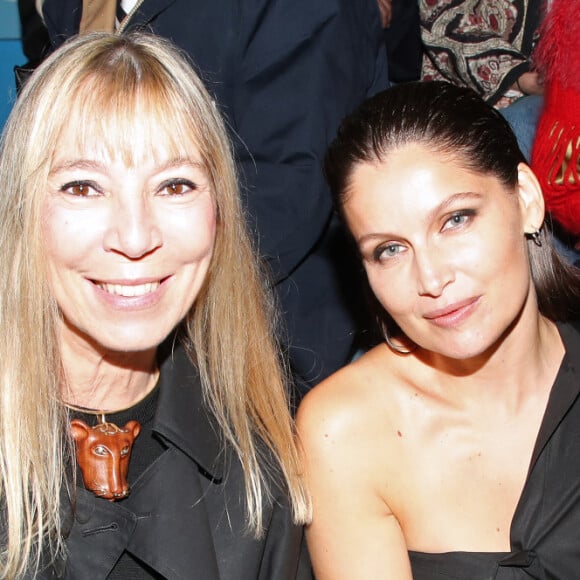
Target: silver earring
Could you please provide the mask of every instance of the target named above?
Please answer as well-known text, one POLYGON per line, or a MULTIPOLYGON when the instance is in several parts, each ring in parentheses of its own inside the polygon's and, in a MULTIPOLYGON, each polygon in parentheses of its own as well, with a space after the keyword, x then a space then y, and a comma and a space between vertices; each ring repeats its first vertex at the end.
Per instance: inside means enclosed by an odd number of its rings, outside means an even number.
POLYGON ((542 246, 542 242, 540 238, 541 231, 540 229, 536 229, 536 230, 532 232, 527 234, 527 235, 533 242, 536 246, 540 247, 542 246))
POLYGON ((389 347, 390 349, 399 354, 403 354, 404 355, 412 353, 416 347, 415 345, 411 348, 398 345, 394 343, 389 335, 386 325, 381 324, 382 332, 383 330, 383 335, 385 342, 389 347))

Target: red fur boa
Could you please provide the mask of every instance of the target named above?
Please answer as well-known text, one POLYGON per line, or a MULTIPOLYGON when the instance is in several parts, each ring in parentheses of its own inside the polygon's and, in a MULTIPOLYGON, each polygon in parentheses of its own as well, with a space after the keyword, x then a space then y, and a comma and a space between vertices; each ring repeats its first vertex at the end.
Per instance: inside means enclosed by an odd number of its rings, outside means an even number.
POLYGON ((580 236, 580 68, 577 63, 580 59, 580 0, 554 0, 541 28, 541 39, 533 56, 538 68, 544 76, 546 85, 545 102, 536 135, 532 156, 532 165, 541 183, 547 207, 556 221, 573 234, 580 236))

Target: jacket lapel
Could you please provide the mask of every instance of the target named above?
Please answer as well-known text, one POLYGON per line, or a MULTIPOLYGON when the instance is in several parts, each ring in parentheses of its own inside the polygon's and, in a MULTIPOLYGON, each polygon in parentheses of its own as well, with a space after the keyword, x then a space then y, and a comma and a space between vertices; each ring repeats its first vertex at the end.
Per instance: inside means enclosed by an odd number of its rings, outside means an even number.
POLYGON ((170 447, 138 481, 127 501, 129 507, 137 516, 137 524, 127 547, 130 552, 169 579, 182 579, 196 577, 210 580, 219 578, 216 555, 200 478, 196 464, 177 449, 170 447))
POLYGON ((184 349, 180 347, 167 356, 161 366, 162 381, 155 421, 154 430, 171 445, 175 446, 193 460, 208 479, 216 483, 222 483, 225 466, 219 428, 203 402, 202 387, 198 371, 190 361, 184 349))
POLYGON ((170 579, 198 577, 210 580, 219 578, 217 560, 204 492, 208 482, 218 485, 222 482, 224 468, 218 431, 204 405, 199 375, 182 348, 178 348, 161 363, 161 382, 154 430, 168 444, 168 449, 139 479, 132 488, 131 496, 126 501, 127 505, 137 516, 137 523, 128 548, 136 556, 170 579))
POLYGON ((74 524, 67 539, 67 548, 75 556, 67 560, 65 571, 57 569, 65 567, 57 565, 56 576, 71 579, 101 580, 107 577, 124 550, 136 526, 136 518, 127 511, 108 501, 102 500, 95 502, 92 492, 78 487, 74 503, 74 524))

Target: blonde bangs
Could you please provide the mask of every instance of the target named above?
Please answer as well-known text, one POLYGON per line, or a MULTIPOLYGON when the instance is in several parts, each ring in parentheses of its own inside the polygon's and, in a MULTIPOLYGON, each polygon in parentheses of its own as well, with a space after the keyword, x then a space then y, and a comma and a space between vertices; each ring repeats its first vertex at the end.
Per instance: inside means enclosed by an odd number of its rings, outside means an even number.
POLYGON ((192 158, 202 156, 200 160, 205 165, 200 144, 200 132, 190 110, 172 87, 168 87, 166 80, 158 78, 149 72, 139 79, 141 71, 127 70, 104 75, 102 73, 89 75, 71 99, 66 125, 62 127, 61 133, 69 133, 69 127, 75 127, 74 139, 80 151, 90 149, 106 159, 121 159, 127 166, 138 166, 142 160, 156 155, 156 151, 161 150, 176 158, 192 158), (97 116, 93 111, 100 111, 97 116), (148 119, 145 124, 141 119, 148 119))

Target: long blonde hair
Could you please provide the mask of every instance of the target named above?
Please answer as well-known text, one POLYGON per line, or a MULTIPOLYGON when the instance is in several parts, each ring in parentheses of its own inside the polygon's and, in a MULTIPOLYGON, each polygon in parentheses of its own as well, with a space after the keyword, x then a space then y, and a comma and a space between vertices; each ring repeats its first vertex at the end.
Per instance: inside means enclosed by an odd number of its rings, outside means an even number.
POLYGON ((273 309, 243 218, 230 146, 220 114, 185 57, 166 41, 143 33, 121 36, 99 33, 73 39, 46 60, 30 79, 14 107, 2 137, 0 163, 0 259, 3 273, 0 292, 0 325, 4 337, 0 343, 0 492, 3 525, 1 577, 15 578, 39 567, 43 553, 54 559, 63 548, 59 497, 66 483, 65 464, 70 451, 65 432, 65 416, 61 399, 62 373, 56 331, 60 316, 47 282, 41 232, 42 208, 52 161, 63 128, 71 123, 78 128, 78 143, 100 139, 111 152, 131 158, 131 127, 141 122, 162 131, 177 154, 194 144, 199 150, 212 186, 218 219, 215 248, 207 278, 184 324, 186 348, 200 371, 206 403, 218 420, 225 443, 232 446, 243 465, 249 526, 258 537, 262 531, 262 508, 272 492, 268 483, 271 468, 279 472, 291 500, 295 522, 305 522, 309 510, 288 404, 286 377, 276 346, 273 309))

